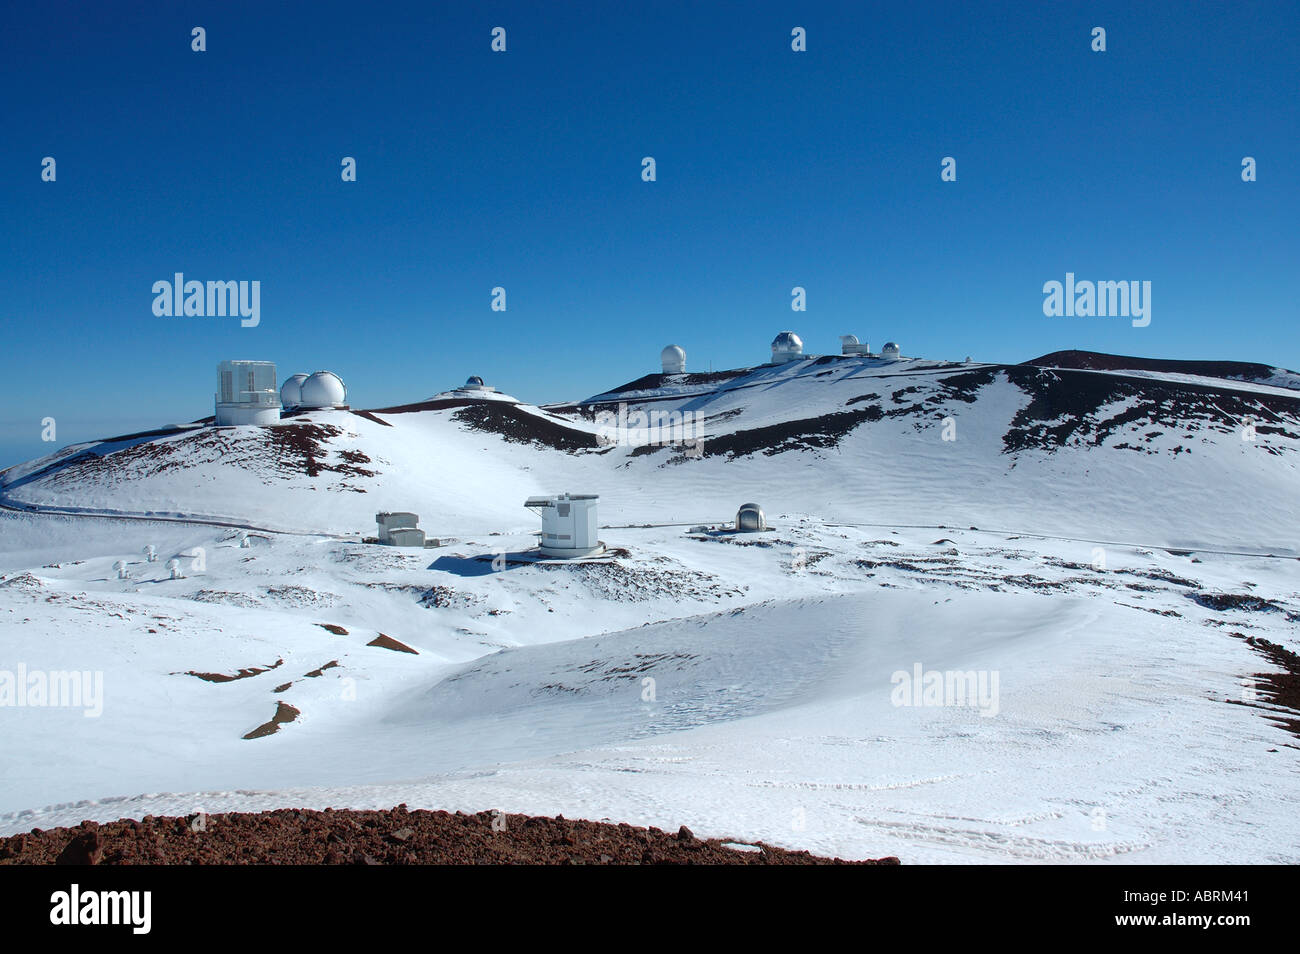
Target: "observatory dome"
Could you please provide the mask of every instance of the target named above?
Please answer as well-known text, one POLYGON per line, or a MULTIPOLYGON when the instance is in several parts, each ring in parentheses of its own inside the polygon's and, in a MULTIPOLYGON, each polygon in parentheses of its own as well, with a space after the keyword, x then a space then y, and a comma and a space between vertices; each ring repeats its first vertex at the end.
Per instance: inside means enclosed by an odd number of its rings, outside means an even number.
POLYGON ((295 407, 301 405, 301 385, 308 379, 308 375, 304 373, 298 373, 285 380, 281 387, 280 394, 282 406, 286 408, 295 407))
POLYGON ((339 406, 345 403, 347 391, 344 382, 334 373, 327 371, 316 371, 301 384, 300 391, 301 406, 309 408, 327 408, 339 406))
POLYGON ((465 382, 464 388, 468 389, 475 388, 483 388, 485 383, 483 378, 476 375, 472 375, 465 382))
POLYGON ((661 357, 662 370, 664 374, 677 374, 685 372, 686 353, 683 348, 671 343, 662 350, 661 357))
POLYGON ((766 530, 767 526, 764 513, 760 505, 756 503, 750 502, 741 505, 738 511, 736 519, 736 530, 743 532, 754 532, 766 530))
POLYGON ((869 348, 868 344, 859 340, 856 335, 851 334, 841 335, 842 355, 864 355, 869 353, 869 348))
POLYGON ((790 331, 782 331, 773 339, 771 347, 772 353, 772 362, 778 364, 798 359, 802 356, 803 344, 798 335, 790 331))
POLYGON ((901 357, 899 345, 895 342, 889 341, 884 344, 881 350, 880 357, 887 359, 897 359, 901 357))

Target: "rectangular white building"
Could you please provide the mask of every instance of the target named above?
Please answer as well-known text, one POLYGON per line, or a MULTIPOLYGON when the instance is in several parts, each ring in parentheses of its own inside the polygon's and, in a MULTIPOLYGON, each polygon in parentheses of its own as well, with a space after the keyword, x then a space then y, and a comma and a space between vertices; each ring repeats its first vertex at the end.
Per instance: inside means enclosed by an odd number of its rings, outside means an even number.
POLYGON ((281 404, 276 384, 276 367, 273 362, 237 360, 226 360, 218 364, 218 388, 215 398, 215 423, 222 426, 233 425, 264 425, 280 421, 281 404))
MULTIPOLYGON (((412 544, 406 543, 394 543, 393 536, 399 536, 411 538, 412 534, 402 534, 396 532, 413 530, 418 528, 419 520, 418 515, 408 512, 381 512, 376 515, 376 521, 378 529, 377 538, 380 543, 404 546, 412 544)), ((419 545, 423 546, 423 539, 419 545)))
POLYGON ((539 513, 542 517, 541 550, 543 555, 563 557, 584 556, 597 552, 603 547, 598 538, 597 504, 598 495, 567 494, 531 497, 526 500, 524 506, 539 513))
POLYGON ((423 548, 426 544, 426 539, 424 531, 418 528, 410 527, 397 527, 389 530, 385 543, 397 547, 408 547, 423 548))

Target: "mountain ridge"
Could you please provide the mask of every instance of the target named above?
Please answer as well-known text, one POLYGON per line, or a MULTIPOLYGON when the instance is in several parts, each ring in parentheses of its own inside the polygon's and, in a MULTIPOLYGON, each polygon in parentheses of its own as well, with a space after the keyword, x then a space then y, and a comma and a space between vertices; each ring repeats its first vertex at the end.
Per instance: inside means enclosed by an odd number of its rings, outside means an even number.
POLYGON ((1012 365, 828 356, 703 375, 650 375, 576 403, 537 406, 499 399, 441 398, 384 408, 300 412, 266 428, 171 427, 80 445, 0 472, 0 498, 12 505, 131 512, 205 513, 359 534, 379 509, 408 509, 431 515, 452 534, 523 527, 525 496, 573 488, 601 494, 604 520, 722 519, 744 499, 841 520, 885 507, 918 523, 1016 526, 1011 499, 1032 503, 1045 531, 1167 540, 1172 545, 1266 546, 1300 537, 1300 392, 1280 384, 1291 372, 1245 363, 1214 364, 1219 373, 1254 374, 1259 380, 1207 377, 1207 362, 1165 363, 1080 352, 1060 352, 1012 365), (604 433, 616 410, 627 419, 687 421, 690 430, 604 433), (1125 483, 1162 489, 1161 517, 1120 490, 1125 483), (1221 488, 1252 487, 1249 502, 1221 488), (1137 472, 1136 459, 1154 462, 1137 472))

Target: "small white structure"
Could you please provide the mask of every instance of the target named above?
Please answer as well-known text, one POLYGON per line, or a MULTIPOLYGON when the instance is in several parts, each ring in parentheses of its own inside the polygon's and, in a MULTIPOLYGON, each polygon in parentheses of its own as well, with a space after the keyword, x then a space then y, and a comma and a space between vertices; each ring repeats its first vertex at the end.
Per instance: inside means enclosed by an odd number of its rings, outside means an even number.
POLYGON ((423 530, 415 527, 402 527, 391 529, 388 534, 387 544, 396 547, 404 547, 425 548, 426 538, 423 530))
POLYGON ((798 335, 790 331, 781 331, 771 343, 772 359, 771 364, 781 364, 801 359, 803 355, 803 344, 798 335))
POLYGON ((870 353, 868 343, 862 342, 853 334, 841 335, 842 351, 842 355, 866 355, 870 353))
POLYGON ((303 381, 300 388, 300 407, 314 409, 339 408, 345 406, 347 391, 345 384, 339 376, 329 371, 317 371, 303 381))
POLYGON ((897 343, 890 341, 885 344, 881 350, 880 357, 889 360, 898 360, 901 356, 900 349, 897 343))
POLYGON ((683 348, 674 344, 670 344, 661 351, 661 359, 662 373, 666 375, 685 373, 686 354, 683 348))
POLYGON ((540 548, 542 555, 552 557, 581 557, 600 552, 605 547, 598 539, 597 510, 598 495, 566 494, 530 497, 525 501, 524 506, 540 514, 542 521, 540 548))
POLYGON ((755 532, 768 530, 763 509, 756 503, 750 502, 741 505, 737 513, 735 529, 740 532, 755 532))
POLYGON ((280 391, 281 404, 285 408, 293 408, 301 405, 301 385, 308 379, 308 375, 304 373, 297 373, 288 378, 282 385, 280 391))
POLYGON ((408 512, 381 512, 376 515, 376 522, 378 527, 377 538, 380 544, 400 546, 424 546, 424 532, 418 529, 419 520, 418 515, 408 512), (408 531, 415 531, 419 533, 420 540, 418 544, 414 543, 398 543, 395 539, 414 539, 408 531))
POLYGON ((519 403, 517 399, 501 391, 496 387, 487 385, 482 377, 477 375, 471 375, 464 383, 447 390, 438 392, 426 400, 432 401, 439 400, 473 400, 482 402, 493 401, 499 401, 515 404, 519 403))
POLYGON ((220 426, 243 425, 264 425, 276 423, 280 420, 281 404, 276 387, 276 367, 274 363, 262 361, 228 360, 218 364, 218 388, 215 398, 215 423, 220 426))
POLYGON ((455 390, 462 392, 473 392, 477 393, 488 392, 494 393, 498 390, 494 387, 486 385, 483 378, 476 375, 472 375, 466 380, 465 384, 455 390))

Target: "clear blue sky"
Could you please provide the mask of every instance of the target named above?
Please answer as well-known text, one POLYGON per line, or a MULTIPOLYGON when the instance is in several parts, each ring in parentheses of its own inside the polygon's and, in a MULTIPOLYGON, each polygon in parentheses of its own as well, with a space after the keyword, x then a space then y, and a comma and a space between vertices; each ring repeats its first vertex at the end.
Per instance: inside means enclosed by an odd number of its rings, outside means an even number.
POLYGON ((579 398, 654 370, 664 343, 684 345, 691 369, 761 363, 777 330, 796 329, 811 352, 837 351, 839 333, 901 341, 905 355, 1017 361, 1067 347, 1152 356, 1256 360, 1300 369, 1300 13, 1292 3, 583 3, 10 3, 0 23, 0 322, 0 467, 43 453, 40 419, 55 417, 60 445, 210 414, 218 359, 273 359, 282 375, 329 367, 346 379, 354 407, 420 400, 475 373, 529 402, 579 398), (1044 317, 1042 284, 1070 271, 1082 278, 1152 281, 1152 325, 1136 330, 1124 319, 1044 317), (190 278, 260 280, 261 326, 244 330, 234 318, 156 318, 151 285, 181 270, 190 278), (807 288, 808 312, 790 312, 790 288, 807 288), (940 158, 957 158, 957 183, 940 182, 940 158), (357 157, 358 182, 340 181, 341 157, 357 157), (490 289, 507 288, 508 312, 490 310, 490 289), (792 27, 806 27, 808 52, 790 51, 792 27), (493 26, 507 29, 507 53, 489 50, 493 26), (1242 183, 1239 163, 1255 156, 1259 181, 1242 183), (658 181, 641 181, 641 157, 656 157, 658 181), (57 159, 57 182, 41 182, 41 157, 57 159), (190 51, 193 26, 207 28, 207 52, 190 51), (1107 52, 1090 50, 1092 27, 1107 29, 1107 52))

